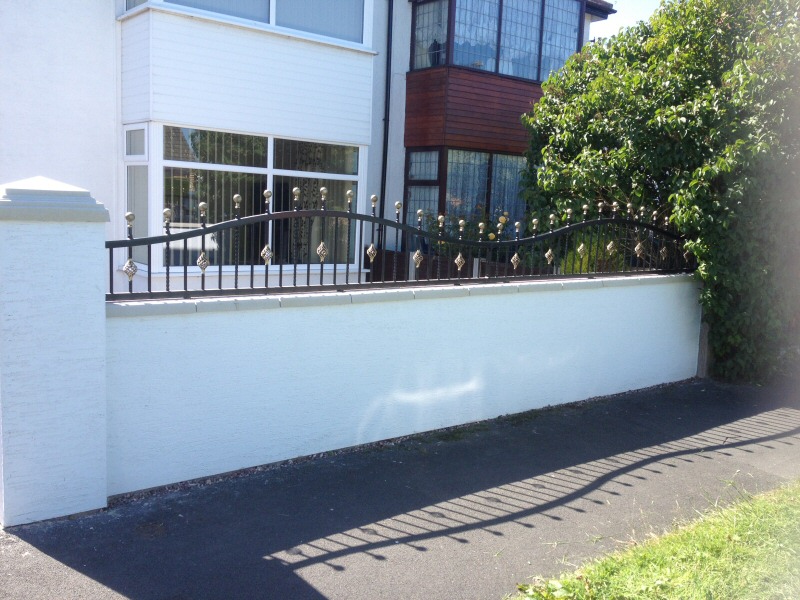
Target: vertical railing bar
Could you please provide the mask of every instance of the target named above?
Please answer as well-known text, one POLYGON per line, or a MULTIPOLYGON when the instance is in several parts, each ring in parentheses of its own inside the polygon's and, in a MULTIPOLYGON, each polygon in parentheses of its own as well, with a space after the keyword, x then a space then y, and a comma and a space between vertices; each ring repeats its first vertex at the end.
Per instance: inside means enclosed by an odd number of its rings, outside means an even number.
POLYGON ((147 261, 148 259, 147 287, 148 293, 152 293, 152 244, 148 243, 147 246, 147 261))
POLYGON ((182 258, 183 266, 183 284, 184 282, 183 290, 188 292, 188 238, 184 238, 183 243, 183 254, 182 258))
MULTIPOLYGON (((109 293, 112 294, 114 293, 114 261, 114 248, 108 248, 109 252, 108 260, 109 262, 109 293)), ((133 291, 129 286, 129 293, 133 291)))
POLYGON ((218 241, 219 239, 218 248, 218 289, 221 290, 223 289, 223 269, 222 269, 224 261, 224 229, 220 229, 218 232, 218 241))
POLYGON ((166 242, 165 261, 166 275, 165 284, 165 288, 168 293, 170 290, 170 265, 171 261, 170 252, 170 223, 172 216, 172 209, 166 208, 163 212, 165 230, 167 238, 166 242))
POLYGON ((346 261, 346 274, 345 285, 349 285, 350 264, 351 236, 351 229, 353 224, 352 217, 352 202, 353 194, 352 190, 348 190, 347 195, 347 211, 348 215, 347 220, 347 230, 346 237, 347 241, 345 263, 346 261))
POLYGON ((239 194, 235 194, 233 198, 234 204, 234 217, 237 223, 234 227, 233 232, 234 269, 234 289, 238 289, 239 263, 239 251, 240 229, 238 222, 240 218, 240 211, 241 197, 239 194))
MULTIPOLYGON (((320 188, 321 200, 321 209, 322 213, 321 217, 321 245, 324 244, 326 233, 327 217, 325 216, 327 192, 327 189, 324 187, 320 188)), ((319 283, 321 287, 323 285, 324 263, 320 255, 320 270, 319 283)), ((310 243, 309 245, 309 254, 310 252, 310 243)), ((309 267, 310 269, 310 262, 309 267)))
MULTIPOLYGON (((403 204, 399 201, 395 203, 396 215, 395 222, 396 224, 394 228, 395 231, 394 240, 393 267, 393 282, 397 283, 397 259, 400 247, 399 242, 399 235, 400 213, 403 204)), ((386 234, 383 239, 386 239, 386 234)))

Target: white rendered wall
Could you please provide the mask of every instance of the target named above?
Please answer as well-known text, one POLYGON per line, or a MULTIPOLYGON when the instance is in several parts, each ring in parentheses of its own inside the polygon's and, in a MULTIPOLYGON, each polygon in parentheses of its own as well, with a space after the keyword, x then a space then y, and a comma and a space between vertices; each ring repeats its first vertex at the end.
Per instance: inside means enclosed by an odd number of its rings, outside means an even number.
POLYGON ((265 298, 108 305, 108 493, 112 495, 319 452, 692 377, 696 374, 700 325, 697 284, 688 275, 551 282, 265 298))
POLYGON ((369 145, 371 132, 374 54, 367 48, 357 49, 313 41, 268 30, 182 15, 159 9, 146 11, 122 19, 122 123, 152 120, 188 126, 353 144, 369 145))
POLYGON ((55 2, 48 0, 2 0, 0 4, 0 182, 15 181, 41 175, 65 181, 92 191, 95 198, 112 208, 118 196, 117 179, 118 175, 119 139, 117 92, 117 27, 114 3, 107 0, 82 0, 78 2, 55 2))
POLYGON ((105 316, 103 296, 106 264, 102 248, 108 212, 93 200, 87 191, 39 177, 0 187, 0 465, 0 525, 9 526, 104 507, 107 501, 106 474, 105 316))

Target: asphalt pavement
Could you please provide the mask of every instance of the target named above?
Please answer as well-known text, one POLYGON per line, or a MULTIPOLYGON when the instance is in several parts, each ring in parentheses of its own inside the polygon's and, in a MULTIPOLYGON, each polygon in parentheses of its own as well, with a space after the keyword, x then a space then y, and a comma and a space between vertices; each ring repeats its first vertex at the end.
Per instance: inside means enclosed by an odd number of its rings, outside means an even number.
POLYGON ((213 599, 501 599, 533 575, 551 576, 604 553, 638 543, 718 505, 800 478, 800 388, 790 381, 767 388, 725 385, 706 380, 691 381, 502 418, 496 420, 246 472, 217 481, 195 482, 150 494, 119 499, 109 510, 0 531, 0 599, 213 599))

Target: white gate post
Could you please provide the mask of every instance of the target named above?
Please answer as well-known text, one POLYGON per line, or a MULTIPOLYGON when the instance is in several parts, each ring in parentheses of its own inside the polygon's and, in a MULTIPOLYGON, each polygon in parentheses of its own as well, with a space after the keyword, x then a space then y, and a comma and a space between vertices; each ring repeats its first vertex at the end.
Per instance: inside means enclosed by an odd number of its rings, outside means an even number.
POLYGON ((6 527, 101 508, 107 504, 106 441, 106 407, 105 260, 104 240, 108 211, 85 190, 41 177, 0 185, 0 526, 6 527))

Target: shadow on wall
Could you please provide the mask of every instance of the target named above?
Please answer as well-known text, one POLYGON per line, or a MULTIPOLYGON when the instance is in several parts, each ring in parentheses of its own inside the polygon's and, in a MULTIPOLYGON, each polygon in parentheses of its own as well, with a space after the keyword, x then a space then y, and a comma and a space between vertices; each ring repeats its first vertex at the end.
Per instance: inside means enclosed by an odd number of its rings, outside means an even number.
POLYGON ((327 598, 320 581, 346 591, 350 574, 374 564, 375 569, 398 559, 398 548, 422 555, 435 547, 468 552, 476 533, 483 532, 501 538, 514 523, 513 535, 530 536, 547 525, 590 511, 642 481, 678 470, 682 463, 712 460, 723 455, 752 452, 753 446, 800 445, 800 411, 796 393, 720 386, 699 381, 513 416, 490 422, 418 436, 406 441, 266 470, 213 485, 184 489, 122 504, 99 514, 14 528, 8 531, 52 558, 116 592, 132 598, 327 598), (313 587, 306 579, 310 572, 316 577, 313 587))

